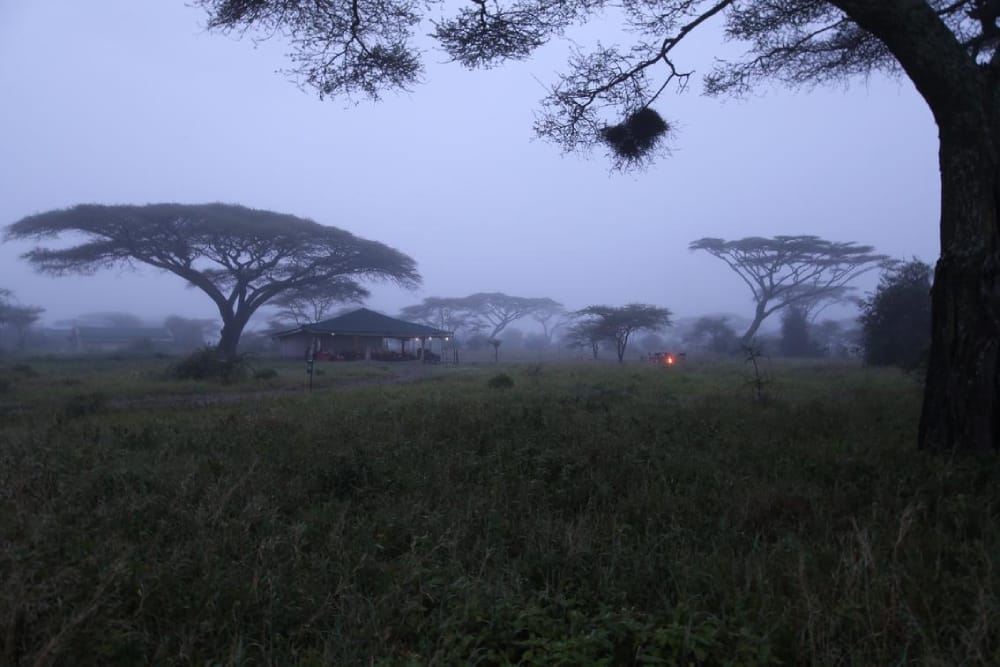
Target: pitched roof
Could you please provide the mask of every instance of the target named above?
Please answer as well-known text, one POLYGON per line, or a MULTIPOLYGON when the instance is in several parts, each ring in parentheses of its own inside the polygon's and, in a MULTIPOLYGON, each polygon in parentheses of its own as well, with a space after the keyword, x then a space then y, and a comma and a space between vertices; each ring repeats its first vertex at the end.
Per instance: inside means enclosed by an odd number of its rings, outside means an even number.
POLYGON ((301 332, 323 334, 374 336, 396 338, 439 337, 452 336, 453 332, 445 331, 421 324, 409 322, 386 316, 366 308, 362 308, 337 317, 302 326, 292 330, 275 334, 275 339, 301 332))

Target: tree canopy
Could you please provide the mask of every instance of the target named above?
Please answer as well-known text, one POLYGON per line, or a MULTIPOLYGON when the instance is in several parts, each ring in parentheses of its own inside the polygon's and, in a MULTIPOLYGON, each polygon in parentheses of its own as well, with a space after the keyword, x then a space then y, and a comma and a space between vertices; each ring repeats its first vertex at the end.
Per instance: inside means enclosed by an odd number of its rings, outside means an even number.
POLYGON ((875 269, 888 259, 885 255, 875 254, 872 247, 849 242, 844 243, 828 241, 815 236, 748 237, 731 241, 715 238, 703 238, 690 243, 690 250, 703 250, 726 263, 750 288, 756 305, 753 320, 742 337, 741 344, 748 345, 765 319, 776 311, 793 306, 811 309, 824 300, 842 298, 846 284, 865 272, 875 269))
POLYGON ((270 305, 277 309, 275 316, 279 321, 291 321, 298 325, 318 322, 329 317, 336 307, 349 303, 361 303, 371 295, 368 290, 350 278, 338 278, 327 282, 314 284, 292 291, 286 292, 273 299, 270 305))
POLYGON ((930 342, 931 320, 931 267, 915 259, 909 262, 896 264, 884 270, 876 291, 863 301, 860 321, 862 325, 862 341, 866 363, 874 365, 894 365, 906 368, 916 367, 925 357, 930 342))
POLYGON ((615 9, 633 43, 617 47, 597 42, 591 49, 571 46, 569 60, 543 100, 534 131, 569 151, 604 144, 621 165, 642 161, 655 151, 672 126, 651 107, 668 88, 686 89, 695 70, 676 58, 675 49, 706 24, 722 22, 725 38, 745 45, 745 55, 734 60, 716 59, 705 72, 702 85, 708 94, 744 94, 761 80, 777 80, 791 86, 838 81, 855 75, 865 77, 876 71, 906 72, 926 97, 940 72, 960 61, 991 63, 996 58, 998 3, 991 0, 660 0, 616 3, 605 0, 544 0, 474 1, 459 4, 450 16, 436 9, 443 3, 408 0, 317 0, 309 3, 280 0, 196 0, 207 11, 209 29, 259 36, 282 35, 292 43, 291 66, 285 72, 322 96, 379 99, 385 92, 408 91, 423 80, 425 54, 419 39, 428 28, 437 45, 453 61, 469 68, 487 68, 512 60, 523 60, 552 39, 562 37, 574 26, 607 17, 615 9), (938 44, 920 45, 921 35, 928 34, 947 47, 936 67, 921 61, 922 53, 938 44))
POLYGON ((634 333, 641 330, 657 330, 671 325, 671 313, 669 309, 638 303, 632 303, 619 307, 600 305, 591 305, 574 313, 583 321, 573 329, 574 340, 588 341, 594 350, 596 358, 596 344, 601 340, 607 340, 614 343, 619 363, 623 362, 628 342, 634 333))
POLYGON ((469 333, 481 333, 492 341, 510 324, 525 317, 540 313, 557 313, 562 306, 553 300, 545 297, 538 298, 514 296, 499 292, 481 292, 462 297, 428 297, 421 303, 405 307, 401 311, 401 316, 422 322, 449 331, 464 330, 469 333))
POLYGON ((619 165, 645 164, 672 128, 653 107, 668 88, 685 89, 695 70, 678 59, 680 46, 707 24, 722 22, 725 37, 746 47, 743 56, 731 60, 715 58, 702 79, 707 94, 743 94, 761 81, 777 81, 794 86, 840 81, 881 71, 906 75, 927 104, 938 126, 941 185, 941 256, 935 268, 931 348, 919 437, 921 448, 1000 449, 1000 268, 1000 114, 996 113, 1000 89, 1000 3, 995 0, 642 0, 473 0, 449 16, 436 16, 440 3, 409 0, 195 0, 208 11, 210 29, 285 36, 292 42, 293 75, 323 96, 362 95, 376 99, 386 90, 405 90, 422 79, 421 50, 417 42, 427 20, 433 24, 432 35, 451 59, 468 67, 484 67, 523 58, 572 27, 612 14, 633 37, 632 44, 572 48, 567 66, 550 87, 534 126, 537 133, 570 151, 604 144, 619 165))
POLYGON ((684 336, 684 342, 694 345, 710 353, 720 355, 730 355, 736 353, 739 349, 739 339, 736 333, 727 322, 727 316, 704 316, 699 318, 684 336))
MULTIPOLYGON (((5 288, 0 288, 0 332, 7 330, 13 334, 12 338, 17 348, 21 349, 25 348, 28 330, 39 320, 45 309, 37 306, 29 306, 18 303, 12 291, 5 288)), ((7 336, 0 338, 1 344, 7 336)))
POLYGON ((100 269, 141 263, 175 274, 210 297, 217 306, 223 323, 217 350, 221 356, 233 357, 241 334, 253 313, 277 297, 308 290, 320 285, 347 285, 359 280, 387 280, 404 287, 415 287, 421 279, 412 258, 379 242, 359 238, 344 230, 290 215, 226 204, 154 204, 143 206, 109 206, 88 204, 29 216, 6 227, 6 240, 49 239, 71 234, 84 236, 84 242, 67 247, 37 247, 21 255, 38 270, 53 275, 94 272, 100 269))

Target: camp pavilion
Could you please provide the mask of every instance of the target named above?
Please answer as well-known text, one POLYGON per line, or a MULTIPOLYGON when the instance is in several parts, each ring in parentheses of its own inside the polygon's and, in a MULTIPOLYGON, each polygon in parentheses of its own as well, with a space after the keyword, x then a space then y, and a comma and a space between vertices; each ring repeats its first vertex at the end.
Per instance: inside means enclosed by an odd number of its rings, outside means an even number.
POLYGON ((364 359, 387 360, 438 360, 454 333, 393 318, 362 308, 343 315, 272 335, 278 343, 281 356, 303 358, 313 357, 318 360, 353 360, 364 359), (437 354, 433 350, 433 341, 439 341, 437 354))

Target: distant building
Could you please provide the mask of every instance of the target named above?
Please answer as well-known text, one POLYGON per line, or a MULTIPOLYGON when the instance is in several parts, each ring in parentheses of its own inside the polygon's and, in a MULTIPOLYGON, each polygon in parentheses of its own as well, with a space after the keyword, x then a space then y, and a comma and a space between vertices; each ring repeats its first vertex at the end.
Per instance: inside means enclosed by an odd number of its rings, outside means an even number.
POLYGON ((304 358, 311 354, 316 359, 346 360, 372 358, 400 359, 421 357, 425 351, 429 351, 431 342, 436 340, 444 343, 452 338, 454 333, 423 325, 393 318, 362 308, 337 317, 306 325, 271 335, 278 343, 280 355, 285 357, 304 358))
POLYGON ((144 347, 158 345, 169 345, 173 343, 174 338, 170 331, 162 327, 114 327, 76 326, 71 329, 69 334, 70 350, 77 352, 113 352, 131 349, 140 349, 144 347))

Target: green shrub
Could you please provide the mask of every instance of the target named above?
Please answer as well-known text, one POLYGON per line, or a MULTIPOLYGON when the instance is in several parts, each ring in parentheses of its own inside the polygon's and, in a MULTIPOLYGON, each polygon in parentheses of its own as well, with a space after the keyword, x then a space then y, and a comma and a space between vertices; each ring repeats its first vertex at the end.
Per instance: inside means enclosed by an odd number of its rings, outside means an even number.
POLYGON ((254 378, 258 380, 267 380, 276 378, 278 375, 278 371, 272 368, 264 368, 258 370, 254 372, 254 378))
POLYGON ((24 363, 17 363, 12 366, 11 370, 25 377, 37 377, 38 373, 30 364, 24 363))
POLYGON ((217 351, 211 347, 204 347, 187 356, 172 367, 171 375, 178 379, 201 380, 219 380, 225 383, 234 382, 244 379, 248 372, 248 363, 246 355, 239 355, 231 359, 220 357, 217 351))
POLYGON ((497 389, 504 389, 513 387, 514 383, 513 379, 508 375, 503 372, 492 377, 487 383, 490 388, 497 389))
POLYGON ((67 418, 73 419, 101 413, 106 409, 108 401, 106 395, 100 392, 91 392, 93 393, 81 394, 70 397, 63 406, 63 415, 67 418))

